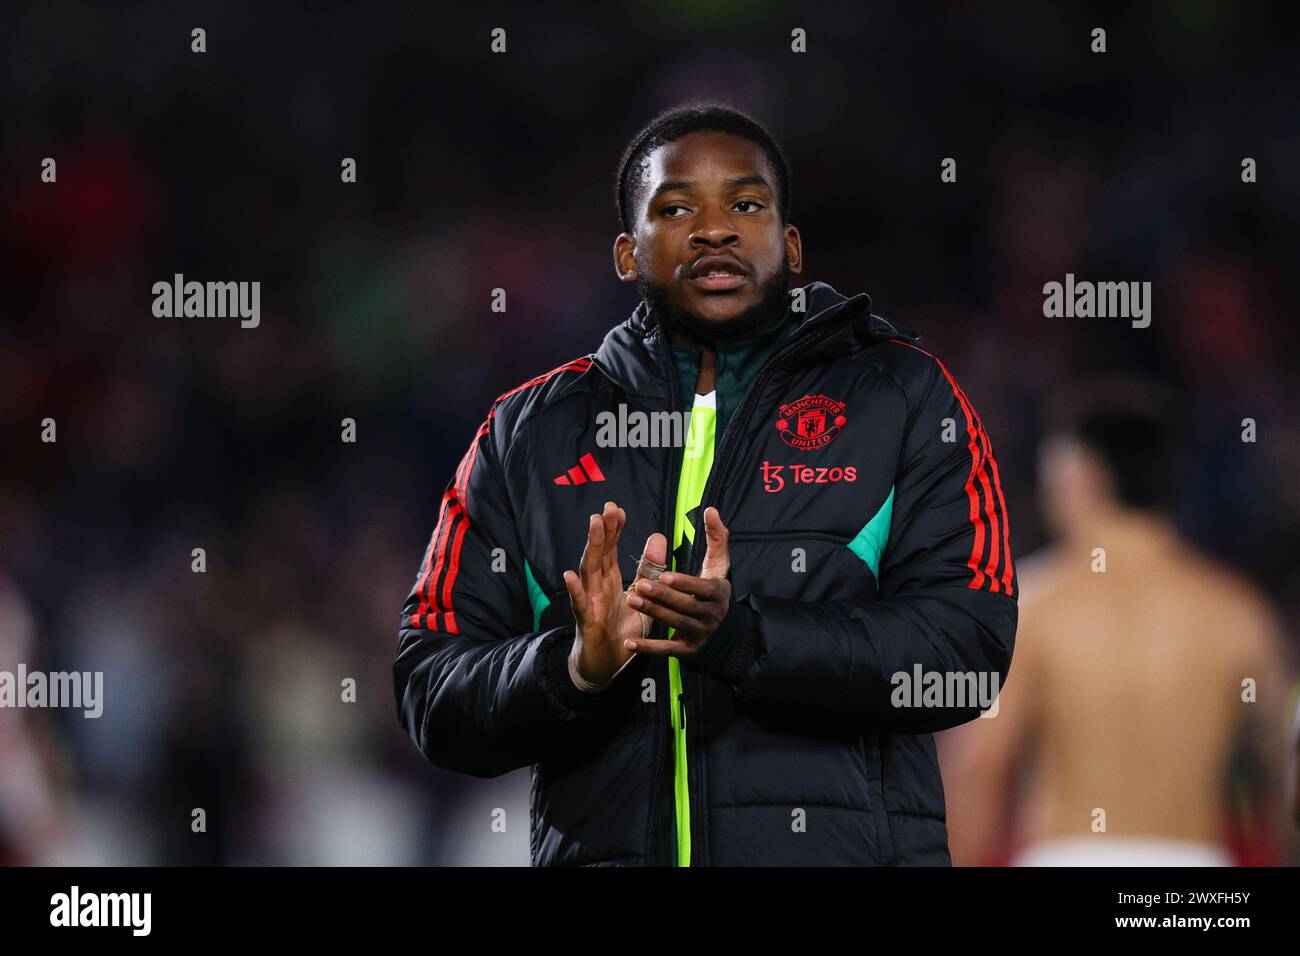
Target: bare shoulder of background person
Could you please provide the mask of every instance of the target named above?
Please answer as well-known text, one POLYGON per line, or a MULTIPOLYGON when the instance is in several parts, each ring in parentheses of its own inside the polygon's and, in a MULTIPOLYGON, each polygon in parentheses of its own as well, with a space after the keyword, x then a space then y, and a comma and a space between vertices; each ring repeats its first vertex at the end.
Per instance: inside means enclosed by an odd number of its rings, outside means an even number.
POLYGON ((1278 840, 1288 863, 1300 859, 1300 844, 1294 824, 1300 823, 1300 810, 1294 799, 1296 758, 1289 730, 1297 673, 1292 645, 1288 641, 1282 619, 1264 590, 1243 574, 1200 551, 1192 550, 1191 569, 1205 605, 1220 615, 1215 632, 1224 636, 1226 678, 1232 681, 1241 706, 1233 763, 1241 769, 1249 800, 1264 827, 1278 840))
MULTIPOLYGON (((1040 548, 1017 560, 1017 572, 1020 591, 1020 606, 1023 610, 1025 603, 1040 600, 1069 581, 1076 569, 1070 555, 1057 543, 1040 548)), ((1086 562, 1082 564, 1082 571, 1087 571, 1086 562)))
POLYGON ((1188 546, 1185 551, 1186 561, 1183 571, 1191 577, 1198 602, 1223 616, 1215 622, 1228 639, 1231 660, 1243 669, 1243 677, 1250 673, 1260 680, 1267 679, 1288 682, 1293 670, 1288 657, 1281 618, 1266 592, 1243 573, 1197 548, 1188 546))

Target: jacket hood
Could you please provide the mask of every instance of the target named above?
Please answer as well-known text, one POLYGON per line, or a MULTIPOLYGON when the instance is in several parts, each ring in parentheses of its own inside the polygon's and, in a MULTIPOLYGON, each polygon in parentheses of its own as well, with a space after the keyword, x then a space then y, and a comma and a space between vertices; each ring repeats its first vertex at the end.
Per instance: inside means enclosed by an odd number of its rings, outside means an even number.
MULTIPOLYGON (((815 281, 803 287, 806 297, 806 310, 794 313, 788 307, 784 321, 795 321, 799 327, 786 345, 793 353, 783 360, 795 364, 804 364, 853 353, 882 338, 897 337, 919 344, 922 338, 919 334, 871 312, 871 300, 867 293, 845 296, 826 283, 815 281)), ((595 364, 630 395, 667 400, 669 393, 669 376, 676 374, 669 351, 664 346, 665 334, 660 315, 643 299, 627 319, 609 331, 593 358, 595 364)))

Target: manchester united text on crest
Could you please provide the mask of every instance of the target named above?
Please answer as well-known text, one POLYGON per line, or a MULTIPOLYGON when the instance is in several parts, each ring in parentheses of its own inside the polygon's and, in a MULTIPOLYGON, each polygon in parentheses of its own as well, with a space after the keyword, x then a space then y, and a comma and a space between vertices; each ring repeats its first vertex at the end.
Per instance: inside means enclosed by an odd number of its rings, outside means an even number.
POLYGON ((791 403, 782 405, 775 426, 782 438, 788 445, 801 450, 811 450, 823 447, 833 441, 848 422, 844 414, 845 403, 836 401, 823 394, 805 396, 791 403))

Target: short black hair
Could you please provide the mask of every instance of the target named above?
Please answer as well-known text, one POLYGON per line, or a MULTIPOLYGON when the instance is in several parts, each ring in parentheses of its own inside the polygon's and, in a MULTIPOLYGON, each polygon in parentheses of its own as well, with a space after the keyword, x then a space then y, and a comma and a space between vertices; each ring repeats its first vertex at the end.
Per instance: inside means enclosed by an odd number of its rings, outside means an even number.
POLYGON ((692 132, 711 131, 733 134, 751 141, 763 149, 777 179, 776 186, 778 211, 782 225, 789 223, 790 179, 788 163, 776 139, 767 128, 749 116, 721 103, 690 101, 659 114, 631 139, 621 158, 616 179, 616 204, 623 231, 630 232, 635 221, 635 211, 643 191, 639 177, 633 175, 633 171, 639 168, 643 158, 656 148, 679 139, 692 132))
POLYGON ((1117 499, 1128 507, 1160 511, 1167 510, 1175 499, 1179 434, 1174 391, 1157 383, 1133 377, 1112 375, 1073 384, 1048 402, 1046 413, 1046 432, 1074 439, 1099 457, 1112 480, 1117 499))

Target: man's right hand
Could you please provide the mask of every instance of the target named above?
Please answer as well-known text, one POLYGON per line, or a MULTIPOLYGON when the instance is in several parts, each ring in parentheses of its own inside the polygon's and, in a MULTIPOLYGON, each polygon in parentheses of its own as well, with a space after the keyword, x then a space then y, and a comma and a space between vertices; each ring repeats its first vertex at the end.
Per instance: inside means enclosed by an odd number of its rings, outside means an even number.
MULTIPOLYGON (((577 633, 577 671, 584 680, 597 685, 605 685, 635 653, 627 648, 627 641, 643 637, 642 615, 628 606, 618 559, 617 548, 622 529, 626 522, 626 512, 611 501, 606 501, 603 515, 592 515, 589 520, 588 537, 578 572, 566 570, 563 575, 573 608, 577 633)), ((645 557, 660 564, 666 563, 667 539, 657 531, 647 539, 645 557)))

